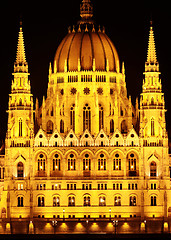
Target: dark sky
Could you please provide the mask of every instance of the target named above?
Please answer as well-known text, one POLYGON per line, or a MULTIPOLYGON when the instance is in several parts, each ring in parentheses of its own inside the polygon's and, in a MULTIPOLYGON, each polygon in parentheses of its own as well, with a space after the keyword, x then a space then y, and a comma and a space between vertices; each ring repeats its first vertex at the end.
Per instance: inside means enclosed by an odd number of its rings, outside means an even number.
MULTIPOLYGON (((50 1, 11 1, 7 0, 1 3, 0 12, 0 29, 1 33, 0 66, 0 79, 1 83, 0 92, 0 138, 4 137, 7 125, 7 115, 6 111, 8 106, 8 96, 10 89, 12 77, 13 67, 16 55, 20 16, 22 16, 27 62, 28 60, 32 91, 34 98, 38 97, 41 102, 42 96, 46 94, 48 79, 48 72, 49 62, 53 60, 57 47, 66 34, 68 27, 73 25, 80 19, 79 12, 79 7, 82 0, 50 1)), ((143 77, 144 66, 146 59, 148 43, 148 37, 151 17, 153 20, 158 60, 160 64, 160 68, 163 88, 165 94, 166 108, 168 109, 167 118, 167 127, 171 137, 171 106, 168 105, 171 101, 171 39, 170 28, 171 22, 170 5, 168 1, 166 6, 163 1, 135 1, 123 1, 107 0, 103 1, 96 0, 92 1, 94 8, 94 17, 97 24, 105 27, 107 35, 111 38, 118 52, 121 62, 124 61, 126 69, 126 79, 128 95, 132 95, 133 105, 135 101, 135 97, 140 95, 143 77)))

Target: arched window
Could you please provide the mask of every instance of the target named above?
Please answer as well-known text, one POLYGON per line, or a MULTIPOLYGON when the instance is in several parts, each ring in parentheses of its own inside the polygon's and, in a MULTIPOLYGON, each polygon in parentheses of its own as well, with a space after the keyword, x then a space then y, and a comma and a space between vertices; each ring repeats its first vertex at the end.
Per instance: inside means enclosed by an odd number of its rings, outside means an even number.
POLYGON ((151 105, 154 105, 154 98, 152 96, 151 101, 151 105))
POLYGON ((45 200, 43 196, 39 196, 38 199, 38 207, 44 207, 45 205, 45 200))
POLYGON ((73 104, 70 109, 70 122, 71 130, 72 128, 74 132, 75 130, 75 104, 73 104))
POLYGON ((150 167, 150 176, 152 177, 156 177, 157 167, 155 162, 153 162, 155 161, 151 162, 150 167))
POLYGON ((19 119, 19 137, 22 137, 22 119, 19 119))
POLYGON ((16 206, 20 207, 23 207, 23 197, 18 197, 18 205, 16 206))
POLYGON ((90 196, 84 196, 84 206, 90 206, 90 196))
POLYGON ((53 171, 60 171, 61 170, 60 166, 61 166, 60 162, 60 158, 59 154, 55 153, 57 154, 54 154, 53 161, 53 171))
POLYGON ((60 133, 64 133, 64 122, 61 118, 60 125, 60 133))
POLYGON ((137 172, 137 157, 135 153, 129 153, 128 156, 128 166, 129 176, 136 176, 137 174, 136 170, 137 172))
POLYGON ((38 158, 38 171, 45 171, 45 158, 44 154, 40 154, 38 158))
POLYGON ((68 201, 68 206, 75 206, 75 197, 73 196, 69 196, 68 201))
POLYGON ((130 199, 130 204, 128 205, 132 206, 136 206, 137 204, 136 196, 130 196, 129 201, 130 199))
POLYGON ((104 196, 100 196, 99 199, 99 206, 106 206, 106 197, 104 196))
POLYGON ((110 133, 113 133, 114 131, 114 120, 112 118, 110 121, 110 133))
POLYGON ((115 196, 114 201, 114 206, 121 206, 121 197, 119 196, 115 196))
POLYGON ((68 170, 76 170, 76 162, 74 154, 70 154, 68 158, 68 170))
POLYGON ((157 200, 156 196, 151 196, 151 206, 157 206, 157 200))
POLYGON ((98 170, 106 170, 106 159, 104 154, 102 153, 101 153, 98 159, 98 170))
POLYGON ((100 103, 99 106, 99 131, 104 128, 104 111, 102 106, 101 105, 100 103))
POLYGON ((86 170, 91 170, 91 160, 89 154, 85 154, 83 160, 83 168, 84 172, 86 170))
POLYGON ((121 133, 123 134, 127 133, 127 125, 126 120, 123 120, 121 123, 121 133))
POLYGON ((47 134, 52 134, 53 132, 53 123, 50 119, 47 123, 47 134))
POLYGON ((22 162, 19 162, 17 165, 17 177, 22 178, 24 177, 24 166, 22 162))
POLYGON ((155 132, 154 119, 151 119, 151 136, 155 136, 155 132))
POLYGON ((117 154, 119 153, 115 154, 115 156, 113 160, 113 170, 121 170, 121 159, 119 154, 117 154))
POLYGON ((83 109, 83 130, 84 132, 87 128, 91 133, 91 109, 88 104, 85 104, 84 108, 83 109))
POLYGON ((53 206, 60 206, 60 200, 59 196, 55 197, 57 196, 53 197, 53 206))

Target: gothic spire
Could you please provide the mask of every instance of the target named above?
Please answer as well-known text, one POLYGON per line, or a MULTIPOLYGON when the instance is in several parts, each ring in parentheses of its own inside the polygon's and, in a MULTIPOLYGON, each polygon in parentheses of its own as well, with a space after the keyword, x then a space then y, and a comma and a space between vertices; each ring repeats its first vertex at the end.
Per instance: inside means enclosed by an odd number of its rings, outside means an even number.
POLYGON ((153 30, 152 21, 151 24, 149 35, 148 51, 147 54, 147 62, 150 63, 157 63, 156 49, 155 46, 154 32, 153 30))
POLYGON ((16 59, 14 67, 14 72, 28 72, 28 65, 26 61, 25 48, 24 43, 24 39, 22 27, 22 22, 20 22, 20 29, 18 37, 18 43, 17 48, 16 59))

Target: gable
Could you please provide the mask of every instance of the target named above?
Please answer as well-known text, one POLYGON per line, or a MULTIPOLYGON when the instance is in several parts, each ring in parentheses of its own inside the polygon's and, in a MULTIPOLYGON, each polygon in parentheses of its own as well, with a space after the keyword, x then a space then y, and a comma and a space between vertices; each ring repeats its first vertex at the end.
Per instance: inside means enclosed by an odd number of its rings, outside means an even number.
POLYGON ((73 146, 71 145, 75 146, 78 146, 79 144, 78 138, 76 136, 73 130, 71 129, 66 137, 64 141, 64 146, 73 146))
POLYGON ((95 140, 95 146, 109 146, 109 139, 103 129, 101 129, 95 140))
POLYGON ((87 128, 81 137, 80 142, 81 147, 82 146, 94 146, 94 140, 92 136, 88 130, 87 128))
POLYGON ((37 132, 34 142, 34 144, 36 147, 41 146, 39 147, 43 146, 41 147, 46 146, 44 147, 48 146, 48 141, 44 132, 42 129, 39 129, 38 134, 37 132))
POLYGON ((116 130, 110 140, 110 145, 115 146, 123 146, 124 144, 124 140, 123 136, 119 130, 120 129, 116 129, 116 130))
POLYGON ((55 147, 59 146, 63 146, 63 140, 61 136, 57 130, 55 130, 51 137, 49 141, 49 146, 57 146, 55 147))

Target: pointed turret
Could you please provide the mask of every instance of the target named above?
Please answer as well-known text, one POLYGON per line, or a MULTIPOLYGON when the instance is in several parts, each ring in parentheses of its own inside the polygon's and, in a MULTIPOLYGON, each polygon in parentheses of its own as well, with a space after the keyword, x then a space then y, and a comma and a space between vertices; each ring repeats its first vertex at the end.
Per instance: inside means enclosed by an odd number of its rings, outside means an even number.
POLYGON ((22 22, 20 22, 20 29, 18 37, 18 42, 17 49, 16 60, 14 66, 14 72, 28 72, 28 63, 26 61, 25 48, 24 43, 24 39, 22 27, 22 22))
POLYGON ((153 71, 151 72, 159 71, 159 65, 157 61, 156 49, 155 44, 154 33, 153 29, 152 22, 151 23, 149 35, 148 49, 147 54, 147 61, 145 65, 145 70, 146 72, 150 72, 153 71))

